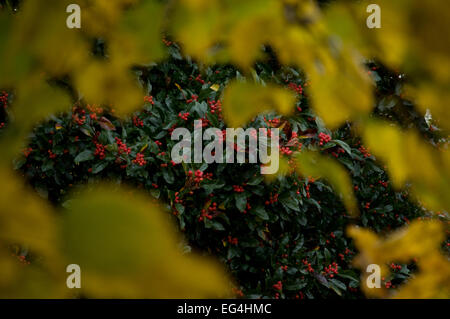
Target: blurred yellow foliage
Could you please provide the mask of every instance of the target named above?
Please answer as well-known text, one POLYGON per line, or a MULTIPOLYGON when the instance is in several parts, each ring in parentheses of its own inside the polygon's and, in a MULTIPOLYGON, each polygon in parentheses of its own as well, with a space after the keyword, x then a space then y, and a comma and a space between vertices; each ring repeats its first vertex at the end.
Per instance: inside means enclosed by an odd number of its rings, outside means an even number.
POLYGON ((83 293, 89 297, 158 298, 185 298, 228 297, 231 290, 230 279, 217 262, 192 254, 182 255, 179 246, 181 242, 174 228, 163 216, 162 210, 143 195, 130 195, 134 190, 114 189, 110 186, 100 186, 94 191, 86 192, 75 197, 67 211, 62 212, 62 218, 58 219, 54 208, 25 187, 20 179, 11 173, 10 161, 34 124, 51 114, 70 109, 69 95, 53 87, 47 80, 53 76, 71 75, 82 98, 89 102, 111 105, 119 115, 124 115, 134 110, 142 104, 142 92, 130 69, 133 65, 152 62, 163 57, 161 27, 164 17, 163 6, 156 1, 146 1, 131 7, 136 1, 85 1, 80 2, 83 11, 82 30, 73 30, 65 27, 67 1, 59 1, 51 6, 45 1, 25 1, 19 15, 11 16, 0 12, 0 86, 14 87, 17 92, 13 110, 14 118, 0 141, 3 151, 0 166, 0 177, 5 182, 0 196, 0 268, 3 274, 0 279, 0 297, 49 298, 72 297, 73 293, 66 287, 66 265, 72 263, 81 264, 83 293), (110 44, 109 60, 101 60, 89 54, 89 47, 93 36, 103 36, 110 44), (21 251, 16 251, 17 256, 10 256, 15 246, 39 257, 30 264, 19 262, 21 251))
MULTIPOLYGON (((304 69, 311 84, 309 90, 312 106, 330 129, 337 128, 349 119, 361 124, 360 132, 373 154, 385 161, 395 186, 402 187, 408 181, 417 199, 432 210, 449 210, 450 156, 448 150, 440 150, 428 144, 414 130, 402 131, 393 125, 366 119, 373 106, 373 85, 363 65, 363 57, 376 58, 394 69, 406 72, 411 79, 407 94, 413 98, 424 113, 428 108, 443 128, 449 129, 450 46, 448 41, 450 30, 450 1, 378 0, 382 13, 382 29, 367 29, 365 22, 367 1, 330 4, 323 14, 313 0, 186 0, 170 1, 167 7, 158 1, 118 0, 81 0, 83 15, 82 30, 64 28, 68 1, 58 1, 49 6, 47 0, 24 1, 19 15, 0 15, 0 87, 13 87, 18 91, 14 113, 16 120, 9 125, 0 144, 8 152, 1 161, 0 176, 7 181, 0 197, 0 269, 9 276, 0 277, 1 293, 8 297, 27 296, 50 297, 67 295, 61 283, 61 269, 57 269, 65 259, 80 259, 86 267, 86 294, 96 297, 210 297, 226 295, 228 281, 216 266, 198 257, 181 255, 176 248, 177 238, 171 236, 174 232, 161 215, 157 206, 151 204, 141 195, 131 198, 127 191, 112 191, 109 185, 76 197, 59 225, 48 205, 24 188, 19 179, 9 173, 9 160, 33 124, 49 114, 70 108, 67 95, 52 88, 46 81, 49 77, 67 75, 73 79, 78 90, 86 102, 111 105, 121 115, 134 111, 141 103, 142 93, 130 70, 134 64, 154 62, 163 57, 161 34, 163 28, 171 31, 186 53, 206 63, 231 62, 248 74, 254 61, 262 56, 261 46, 269 44, 283 63, 304 69), (25 244, 43 256, 42 263, 21 270, 10 257, 8 248, 14 243, 25 244), (103 60, 88 54, 93 37, 100 37, 109 43, 108 59, 103 60), (66 248, 54 248, 60 235, 66 248), (157 238, 158 245, 142 246, 142 242, 153 242, 157 238)), ((420 273, 396 293, 396 297, 449 297, 449 263, 438 251, 442 230, 437 222, 417 222, 383 241, 369 231, 352 228, 350 232, 361 252, 357 265, 418 258, 420 273)), ((289 92, 273 84, 264 85, 246 82, 233 82, 225 89, 223 113, 230 126, 241 126, 260 112, 272 110, 287 114, 294 109, 295 99, 289 92)), ((357 213, 348 175, 338 164, 310 151, 297 156, 299 173, 326 177, 342 196, 348 211, 357 213)))
MULTIPOLYGON (((313 84, 311 88, 311 99, 318 113, 331 128, 336 128, 346 120, 370 112, 372 107, 371 84, 368 76, 364 71, 362 58, 347 47, 340 48, 333 40, 320 17, 320 12, 313 1, 303 1, 253 0, 244 2, 235 0, 217 1, 196 1, 182 0, 175 8, 173 31, 178 40, 183 43, 186 53, 208 62, 230 61, 239 66, 245 71, 249 71, 255 60, 260 57, 262 45, 269 44, 273 46, 283 64, 296 65, 305 69, 310 77, 313 84)), ((228 112, 238 118, 246 111, 242 108, 237 112, 228 112)), ((241 93, 251 95, 251 91, 241 93)))
POLYGON ((312 151, 303 151, 296 155, 296 168, 298 173, 307 177, 312 176, 315 178, 324 178, 328 180, 334 188, 337 193, 341 196, 346 208, 350 215, 358 215, 358 209, 356 200, 354 196, 351 181, 346 171, 342 165, 334 159, 331 158, 312 151))
POLYGON ((4 184, 0 193, 0 265, 2 273, 0 281, 0 296, 4 298, 47 298, 61 296, 55 284, 59 278, 61 288, 64 283, 64 277, 58 276, 58 269, 62 266, 57 244, 59 240, 57 230, 58 225, 53 208, 36 194, 29 191, 20 179, 9 170, 1 166, 0 171, 0 177, 4 184), (11 248, 13 244, 22 245, 40 256, 39 260, 31 265, 21 265, 11 254, 11 248))
POLYGON ((411 189, 416 198, 420 200, 427 208, 437 211, 450 206, 450 201, 448 195, 450 192, 450 173, 449 150, 439 150, 422 140, 418 133, 412 130, 404 131, 395 126, 379 121, 369 120, 363 126, 363 137, 367 146, 375 154, 381 159, 386 162, 388 171, 391 177, 393 184, 398 188, 405 186, 405 182, 411 183, 411 189))
POLYGON ((61 219, 57 219, 55 210, 36 195, 28 191, 19 179, 7 171, 1 170, 0 177, 8 182, 0 194, 0 266, 3 274, 0 280, 0 296, 8 298, 58 298, 71 296, 72 291, 65 286, 66 277, 65 268, 70 263, 78 264, 82 271, 82 294, 94 298, 209 298, 230 297, 231 281, 218 263, 206 257, 201 257, 192 253, 184 255, 180 249, 181 238, 176 235, 175 227, 157 204, 152 204, 147 197, 133 190, 109 185, 97 185, 95 190, 89 189, 71 199, 67 205, 67 209, 61 212, 61 219), (21 264, 11 256, 11 245, 21 245, 28 248, 31 253, 40 255, 39 259, 30 264, 21 264))
POLYGON ((410 225, 392 233, 386 238, 380 238, 370 230, 353 227, 348 228, 348 234, 353 238, 360 253, 354 260, 355 265, 361 269, 363 275, 361 287, 368 296, 379 297, 410 298, 447 298, 450 294, 450 263, 447 258, 440 253, 440 245, 445 239, 443 226, 439 221, 433 220, 429 221, 414 221, 410 225), (393 262, 408 263, 416 259, 419 270, 410 280, 393 293, 384 288, 370 288, 365 284, 368 274, 365 270, 368 264, 376 264, 381 266, 381 276, 387 276, 389 271, 386 263, 393 262))
POLYGON ((289 114, 294 110, 295 100, 294 94, 285 88, 272 85, 265 86, 253 83, 235 81, 229 84, 226 88, 224 94, 224 101, 223 112, 225 118, 231 127, 240 127, 244 125, 256 115, 269 111, 275 110, 282 114, 289 114))
POLYGON ((181 241, 168 217, 157 204, 150 203, 149 198, 133 189, 120 188, 109 185, 99 185, 93 190, 87 190, 72 199, 62 218, 63 253, 67 255, 67 260, 80 265, 83 275, 82 292, 91 297, 126 298, 215 298, 228 296, 231 291, 230 281, 219 265, 211 260, 192 254, 183 255, 178 247, 181 241))

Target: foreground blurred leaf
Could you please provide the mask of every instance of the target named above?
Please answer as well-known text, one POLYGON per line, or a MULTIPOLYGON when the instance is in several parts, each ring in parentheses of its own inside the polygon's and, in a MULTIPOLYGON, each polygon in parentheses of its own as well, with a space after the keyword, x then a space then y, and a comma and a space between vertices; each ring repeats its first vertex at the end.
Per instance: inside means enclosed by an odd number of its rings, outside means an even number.
POLYGON ((42 120, 47 116, 56 113, 69 110, 71 105, 68 95, 60 89, 52 86, 44 80, 40 75, 35 76, 30 76, 19 84, 17 88, 17 95, 11 112, 13 121, 10 126, 3 135, 0 144, 3 150, 3 156, 0 161, 7 161, 12 160, 22 146, 25 138, 34 124, 42 120))
POLYGON ((14 174, 3 168, 0 171, 0 178, 4 181, 8 181, 2 187, 2 192, 0 192, 0 241, 5 242, 29 245, 31 249, 47 255, 54 255, 54 244, 57 240, 56 229, 56 222, 53 215, 51 206, 35 194, 30 192, 14 174))
POLYGON ((220 1, 216 0, 198 0, 194 1, 188 0, 181 0, 176 2, 173 14, 173 20, 171 24, 172 33, 183 43, 186 53, 196 58, 200 58, 204 61, 210 61, 209 52, 216 43, 221 34, 221 25, 225 16, 220 5, 220 1))
POLYGON ((225 90, 224 95, 223 111, 225 119, 230 127, 239 127, 245 124, 256 115, 265 112, 275 110, 282 114, 289 114, 294 110, 295 96, 289 90, 273 85, 264 86, 253 83, 241 82, 236 81, 229 84, 225 90))
POLYGON ((17 177, 3 168, 0 171, 0 178, 5 182, 0 193, 0 273, 0 296, 4 298, 54 298, 62 296, 64 280, 61 276, 63 269, 57 245, 59 241, 57 234, 57 225, 52 207, 35 194, 30 192, 17 177), (13 252, 12 245, 19 247, 27 247, 27 251, 39 255, 39 259, 29 265, 20 262, 16 257, 12 257, 13 252))
POLYGON ((78 70, 75 81, 79 90, 87 102, 91 104, 106 105, 111 105, 117 112, 120 117, 130 112, 134 111, 142 105, 142 101, 143 91, 139 88, 138 83, 133 76, 127 65, 122 65, 120 61, 107 62, 103 61, 92 61, 85 69, 78 70))
POLYGON ((350 52, 342 52, 339 57, 334 57, 330 56, 321 61, 317 59, 314 64, 312 60, 306 67, 311 78, 311 95, 312 103, 317 113, 324 121, 327 126, 332 129, 336 129, 347 120, 358 119, 359 117, 369 113, 373 107, 373 103, 371 94, 372 88, 372 84, 368 76, 364 71, 361 57, 356 56, 350 52))
POLYGON ((113 186, 97 186, 95 190, 86 191, 73 199, 63 217, 63 225, 64 250, 69 261, 80 265, 83 275, 83 290, 88 296, 95 297, 148 298, 192 298, 225 297, 230 289, 228 278, 219 266, 206 258, 201 258, 195 255, 183 255, 177 246, 181 241, 175 234, 175 228, 157 205, 150 203, 148 198, 141 194, 133 195, 131 190, 117 190, 113 186))
POLYGON ((331 158, 321 155, 317 152, 309 151, 304 151, 297 154, 295 158, 297 166, 296 167, 298 173, 306 177, 311 176, 315 178, 324 178, 329 181, 337 193, 341 195, 344 204, 350 215, 357 215, 358 213, 357 203, 353 193, 353 190, 350 178, 344 167, 335 160, 331 158))
POLYGON ((386 276, 388 272, 387 263, 392 262, 409 263, 416 257, 419 273, 399 288, 398 292, 394 293, 393 297, 400 298, 450 298, 450 262, 440 252, 440 244, 445 238, 443 226, 439 221, 414 221, 410 225, 394 232, 384 239, 380 238, 370 230, 353 227, 348 228, 348 234, 355 240, 355 244, 360 253, 354 260, 356 266, 362 269, 363 276, 361 285, 365 293, 370 296, 387 297, 390 293, 385 289, 369 289, 365 283, 368 273, 364 271, 369 264, 376 264, 380 266, 382 271, 382 276, 386 276))
POLYGON ((392 179, 394 185, 398 188, 403 187, 406 182, 412 182, 411 188, 415 196, 429 208, 438 211, 444 209, 448 209, 450 205, 448 194, 450 190, 450 163, 448 162, 449 154, 448 150, 439 150, 422 140, 415 131, 411 130, 405 131, 400 130, 398 127, 384 123, 380 121, 367 121, 364 127, 364 139, 371 152, 386 162, 388 171, 392 179))
POLYGON ((165 15, 164 6, 156 1, 142 1, 138 4, 125 12, 118 26, 117 31, 111 34, 109 42, 111 54, 111 58, 116 60, 119 59, 122 64, 148 64, 156 61, 162 58, 165 52, 163 48, 162 35, 162 25, 165 15))

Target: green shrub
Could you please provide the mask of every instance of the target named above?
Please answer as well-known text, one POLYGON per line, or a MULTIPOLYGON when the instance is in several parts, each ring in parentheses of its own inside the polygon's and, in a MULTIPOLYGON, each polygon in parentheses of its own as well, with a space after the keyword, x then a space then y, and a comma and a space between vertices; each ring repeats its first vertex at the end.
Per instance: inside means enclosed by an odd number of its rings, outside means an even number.
MULTIPOLYGON (((345 234, 346 225, 356 222, 380 232, 395 228, 422 214, 422 210, 410 202, 406 192, 399 193, 392 190, 386 172, 352 134, 350 123, 334 132, 327 131, 308 106, 308 86, 302 74, 291 68, 279 67, 274 56, 266 63, 256 64, 254 76, 257 81, 270 80, 297 90, 298 99, 296 112, 290 117, 281 117, 271 113, 258 116, 248 125, 256 127, 282 126, 281 147, 298 140, 302 148, 315 147, 336 158, 349 169, 360 206, 361 218, 356 221, 347 214, 339 198, 325 181, 292 174, 267 182, 260 174, 259 164, 173 164, 169 153, 175 142, 170 139, 170 131, 176 127, 193 128, 193 121, 202 118, 207 125, 224 129, 226 125, 221 118, 219 101, 224 87, 228 81, 241 76, 238 70, 229 66, 200 67, 196 63, 181 57, 175 44, 169 46, 170 58, 164 62, 147 68, 136 68, 142 84, 148 90, 143 109, 125 121, 116 118, 113 111, 77 102, 70 113, 54 116, 35 128, 28 147, 15 164, 41 196, 48 198, 56 205, 64 205, 68 192, 76 192, 79 185, 107 179, 120 183, 129 183, 147 190, 154 197, 162 200, 184 234, 190 248, 219 257, 228 267, 240 287, 236 295, 250 297, 303 298, 343 296, 348 297, 361 297, 359 290, 359 272, 350 265, 355 252, 352 242, 345 234), (319 134, 331 136, 331 141, 320 144, 319 134), (189 113, 187 120, 182 118, 184 113, 189 113)), ((390 75, 379 72, 379 101, 399 83, 389 83, 390 75)), ((395 272, 392 278, 394 285, 408 276, 414 265, 402 265, 402 269, 395 272)), ((293 151, 298 151, 298 144, 288 147, 293 151)))

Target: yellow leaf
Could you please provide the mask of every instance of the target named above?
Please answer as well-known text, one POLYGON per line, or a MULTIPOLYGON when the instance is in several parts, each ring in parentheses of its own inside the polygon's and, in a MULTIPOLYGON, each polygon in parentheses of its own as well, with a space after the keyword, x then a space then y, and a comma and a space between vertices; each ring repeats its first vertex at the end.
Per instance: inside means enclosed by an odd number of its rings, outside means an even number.
POLYGON ((140 149, 140 153, 142 153, 146 148, 147 150, 148 144, 148 143, 146 144, 140 149))
POLYGON ((253 83, 241 82, 236 81, 229 84, 226 88, 224 93, 223 112, 225 119, 231 127, 239 127, 245 124, 256 115, 269 111, 276 111, 282 114, 289 114, 294 110, 295 100, 295 96, 287 89, 273 85, 264 86, 253 83))
POLYGON ((405 182, 411 182, 411 188, 415 196, 425 205, 430 209, 438 211, 450 207, 450 201, 447 195, 450 190, 449 181, 450 171, 447 161, 449 154, 449 150, 439 150, 422 140, 420 136, 413 130, 403 131, 395 126, 372 120, 373 121, 366 121, 363 130, 363 137, 366 144, 374 154, 387 164, 387 169, 395 187, 399 188, 404 186, 405 182))
POLYGON ((383 297, 390 296, 396 298, 450 298, 450 263, 440 252, 440 244, 445 238, 443 227, 441 223, 435 220, 429 221, 421 221, 415 220, 408 226, 395 231, 385 238, 380 238, 371 231, 353 226, 348 229, 349 236, 353 238, 359 253, 354 260, 355 265, 363 270, 362 289, 368 296, 383 297), (398 288, 398 292, 391 294, 384 288, 370 288, 365 285, 368 273, 364 271, 369 264, 378 264, 382 270, 382 276, 386 276, 388 272, 387 264, 391 262, 409 263, 416 257, 419 272, 406 283, 398 288))
POLYGON ((219 90, 220 86, 219 84, 214 84, 210 86, 210 89, 217 92, 219 90))
POLYGON ((142 100, 143 92, 127 66, 120 65, 120 61, 103 62, 93 61, 82 70, 78 70, 75 78, 76 86, 89 104, 110 105, 116 110, 119 116, 123 116, 138 109, 142 104, 142 100))
POLYGON ((334 159, 321 155, 317 152, 307 151, 299 152, 295 157, 297 166, 296 169, 298 173, 304 176, 315 176, 322 177, 328 180, 336 191, 341 197, 346 208, 351 215, 355 215, 359 214, 356 200, 354 196, 352 185, 349 175, 341 164, 334 159))
POLYGON ((221 26, 223 19, 225 16, 218 0, 180 0, 174 8, 173 17, 173 21, 170 26, 171 32, 175 36, 176 40, 181 42, 186 53, 196 58, 202 59, 204 61, 210 61, 209 51, 216 43, 222 33, 221 26))
POLYGON ((68 209, 63 214, 63 225, 64 251, 71 262, 79 264, 82 270, 84 279, 83 290, 86 295, 93 297, 152 298, 202 298, 227 296, 230 283, 218 264, 208 259, 191 254, 183 255, 179 248, 180 238, 176 235, 174 226, 169 222, 169 214, 164 215, 160 207, 151 203, 144 194, 133 194, 134 190, 121 190, 109 185, 99 185, 93 190, 87 190, 72 200, 68 209))

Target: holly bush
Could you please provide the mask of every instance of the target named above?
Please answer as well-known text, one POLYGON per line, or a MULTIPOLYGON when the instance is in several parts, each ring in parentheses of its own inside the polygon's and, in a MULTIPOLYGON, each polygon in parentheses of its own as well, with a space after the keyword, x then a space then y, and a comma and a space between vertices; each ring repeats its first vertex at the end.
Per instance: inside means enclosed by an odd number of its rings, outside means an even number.
POLYGON ((326 1, 292 0, 255 0, 97 1, 79 0, 83 13, 81 30, 66 28, 66 0, 49 7, 45 1, 0 1, 0 6, 0 87, 4 89, 1 96, 0 131, 0 177, 7 182, 0 193, 0 267, 9 275, 0 278, 0 295, 46 297, 73 296, 60 284, 65 282, 64 266, 74 261, 81 265, 84 277, 81 297, 225 297, 232 291, 238 297, 264 298, 393 297, 448 297, 450 277, 445 227, 448 222, 449 191, 448 113, 448 47, 431 34, 448 31, 448 12, 439 1, 383 1, 383 28, 375 30, 366 27, 366 1, 326 1), (259 127, 281 129, 279 175, 261 176, 259 164, 177 164, 170 159, 175 142, 169 137, 175 128, 184 127, 194 130, 194 120, 201 120, 202 128, 259 127), (381 266, 382 289, 370 289, 365 285, 369 263, 381 266), (26 266, 19 269, 11 251, 26 266), (208 259, 220 259, 222 267, 208 259), (17 174, 11 173, 11 161, 17 174))
MULTIPOLYGON (((176 44, 167 42, 170 58, 154 66, 138 69, 140 81, 147 91, 142 110, 123 120, 114 116, 114 110, 80 102, 75 104, 71 112, 53 116, 34 129, 29 144, 15 164, 38 193, 58 206, 70 201, 67 195, 76 192, 85 185, 107 180, 120 184, 129 184, 147 191, 155 198, 163 201, 187 239, 189 248, 219 257, 237 281, 238 289, 234 290, 237 295, 254 298, 322 298, 338 296, 361 297, 359 289, 359 273, 351 264, 356 249, 344 231, 347 225, 356 223, 379 232, 385 232, 396 228, 423 214, 423 210, 409 200, 407 191, 397 192, 392 189, 386 172, 353 133, 351 125, 347 124, 335 131, 329 131, 308 105, 308 85, 303 74, 295 69, 277 66, 274 55, 267 51, 269 62, 258 62, 254 76, 260 82, 271 80, 292 90, 297 96, 295 113, 289 116, 281 116, 273 112, 257 116, 247 127, 281 128, 280 152, 288 161, 292 154, 305 148, 316 147, 322 153, 334 157, 352 172, 352 182, 360 204, 361 217, 357 222, 346 210, 338 196, 326 182, 294 173, 268 180, 260 172, 260 164, 191 163, 175 164, 171 159, 171 150, 176 141, 171 140, 171 131, 178 126, 194 129, 194 120, 201 120, 203 127, 227 128, 222 116, 221 94, 228 81, 242 77, 238 69, 228 65, 216 65, 201 69, 197 63, 182 57, 176 44)), ((393 275, 385 280, 388 288, 405 279, 414 268, 413 264, 400 266, 393 275)), ((385 81, 380 79, 380 86, 387 90, 385 81)))

